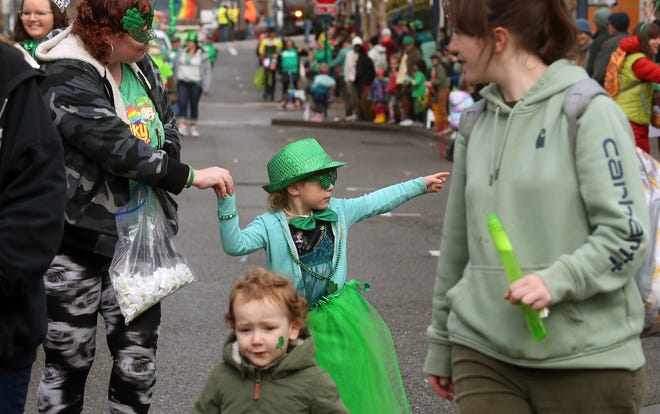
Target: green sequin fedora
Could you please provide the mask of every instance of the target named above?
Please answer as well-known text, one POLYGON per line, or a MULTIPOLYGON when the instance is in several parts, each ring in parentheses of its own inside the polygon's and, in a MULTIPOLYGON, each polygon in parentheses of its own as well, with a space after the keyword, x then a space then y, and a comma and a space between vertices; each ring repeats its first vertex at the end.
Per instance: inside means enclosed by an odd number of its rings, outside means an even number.
POLYGON ((277 192, 298 181, 312 173, 327 169, 341 167, 347 163, 341 162, 333 161, 317 141, 313 138, 306 138, 291 143, 285 146, 272 157, 267 165, 267 170, 270 183, 262 187, 269 193, 277 192))

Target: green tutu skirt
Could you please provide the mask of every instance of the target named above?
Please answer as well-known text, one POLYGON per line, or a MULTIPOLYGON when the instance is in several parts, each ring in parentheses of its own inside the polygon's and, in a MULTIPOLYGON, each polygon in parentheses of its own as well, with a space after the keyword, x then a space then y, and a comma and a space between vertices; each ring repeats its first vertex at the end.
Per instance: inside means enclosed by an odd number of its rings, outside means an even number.
POLYGON ((308 312, 308 324, 317 348, 316 359, 318 364, 328 372, 336 383, 341 399, 352 414, 398 414, 411 412, 404 390, 395 350, 390 331, 378 313, 363 297, 360 291, 360 285, 364 284, 367 290, 369 285, 352 279, 335 295, 323 298, 308 312))

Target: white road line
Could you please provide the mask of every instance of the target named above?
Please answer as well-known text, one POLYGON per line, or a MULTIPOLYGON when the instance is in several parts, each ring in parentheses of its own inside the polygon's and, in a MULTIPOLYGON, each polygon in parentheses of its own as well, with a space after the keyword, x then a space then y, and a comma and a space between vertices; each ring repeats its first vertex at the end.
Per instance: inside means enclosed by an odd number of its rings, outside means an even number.
POLYGON ((389 212, 381 214, 381 216, 390 217, 418 217, 422 215, 419 213, 394 213, 389 212))
POLYGON ((346 190, 352 192, 367 192, 376 190, 378 188, 370 187, 347 187, 346 190))
POLYGON ((208 120, 199 120, 197 125, 220 126, 271 126, 270 120, 252 120, 230 121, 208 120))
POLYGON ((440 250, 429 250, 429 254, 434 257, 438 257, 440 253, 440 250))

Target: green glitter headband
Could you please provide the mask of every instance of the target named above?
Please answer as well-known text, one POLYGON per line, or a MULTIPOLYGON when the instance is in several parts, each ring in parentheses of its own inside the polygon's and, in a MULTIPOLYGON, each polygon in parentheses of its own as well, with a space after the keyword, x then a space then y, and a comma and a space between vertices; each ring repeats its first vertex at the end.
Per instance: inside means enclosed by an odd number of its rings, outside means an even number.
POLYGON ((140 13, 137 8, 127 9, 122 20, 124 29, 135 41, 142 43, 147 43, 157 37, 154 31, 151 27, 154 15, 153 9, 146 13, 140 13))

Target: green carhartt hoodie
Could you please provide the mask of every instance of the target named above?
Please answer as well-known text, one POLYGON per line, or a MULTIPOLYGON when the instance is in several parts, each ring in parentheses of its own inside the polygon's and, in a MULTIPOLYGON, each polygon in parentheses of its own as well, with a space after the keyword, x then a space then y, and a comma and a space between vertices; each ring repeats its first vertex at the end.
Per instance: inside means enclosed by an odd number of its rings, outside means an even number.
POLYGON ((481 92, 488 103, 467 141, 460 135, 456 143, 452 180, 444 224, 433 302, 433 320, 427 331, 430 345, 424 368, 425 372, 441 376, 450 376, 450 344, 460 344, 504 362, 533 368, 616 368, 634 370, 645 364, 639 337, 643 321, 643 306, 633 278, 646 250, 649 220, 632 134, 625 115, 608 96, 595 96, 579 120, 576 147, 572 149, 562 104, 566 90, 579 80, 588 77, 584 70, 563 59, 552 64, 519 102, 510 108, 504 101, 496 85, 490 85, 481 92), (542 341, 534 341, 528 331, 519 306, 513 306, 503 299, 509 283, 489 234, 486 215, 496 212, 508 234, 524 274, 537 273, 552 294, 549 317, 544 320, 548 336, 542 341))

